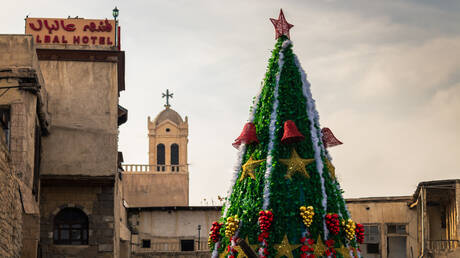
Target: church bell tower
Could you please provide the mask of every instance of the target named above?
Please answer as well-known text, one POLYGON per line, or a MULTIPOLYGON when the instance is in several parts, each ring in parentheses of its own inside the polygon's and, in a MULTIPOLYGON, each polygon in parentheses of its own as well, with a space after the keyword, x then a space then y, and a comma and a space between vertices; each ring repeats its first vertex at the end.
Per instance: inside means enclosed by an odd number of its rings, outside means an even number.
POLYGON ((165 109, 159 113, 153 121, 148 117, 149 158, 150 171, 168 173, 188 173, 187 153, 188 135, 188 119, 186 116, 184 121, 179 114, 170 107, 169 100, 173 94, 168 91, 162 96, 166 98, 166 102, 165 109))
POLYGON ((178 113, 171 108, 169 101, 173 94, 168 91, 162 96, 166 98, 166 104, 164 109, 157 115, 153 121, 148 117, 147 121, 149 145, 149 165, 126 164, 123 176, 123 186, 124 198, 130 208, 143 207, 189 206, 189 175, 187 157, 188 131, 188 118, 183 119, 178 113))

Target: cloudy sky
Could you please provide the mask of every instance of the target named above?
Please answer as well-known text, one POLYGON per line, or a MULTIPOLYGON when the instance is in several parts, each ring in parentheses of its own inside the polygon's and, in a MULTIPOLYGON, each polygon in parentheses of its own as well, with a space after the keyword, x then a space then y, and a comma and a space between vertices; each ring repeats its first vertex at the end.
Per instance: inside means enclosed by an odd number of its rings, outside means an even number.
POLYGON ((4 3, 0 11, 0 33, 24 33, 24 15, 35 17, 57 17, 78 16, 88 18, 110 18, 113 7, 117 5, 120 10, 120 24, 122 28, 122 47, 126 54, 126 91, 121 93, 120 104, 129 109, 129 121, 120 128, 120 147, 127 163, 147 163, 147 116, 155 117, 163 108, 162 92, 169 88, 175 94, 171 106, 183 116, 188 115, 190 129, 189 152, 191 205, 203 204, 203 198, 216 200, 218 195, 223 196, 228 188, 236 151, 230 144, 239 134, 247 118, 252 97, 256 94, 264 75, 270 53, 275 43, 273 27, 269 21, 270 17, 278 18, 279 8, 283 8, 288 21, 295 25, 291 32, 294 49, 307 73, 321 118, 321 125, 331 128, 344 145, 330 149, 339 179, 347 197, 406 195, 412 194, 418 182, 428 180, 460 178, 458 163, 460 156, 460 18, 460 1, 308 1, 304 0, 276 1, 218 1, 214 0, 134 1, 81 1, 11 1, 4 3))

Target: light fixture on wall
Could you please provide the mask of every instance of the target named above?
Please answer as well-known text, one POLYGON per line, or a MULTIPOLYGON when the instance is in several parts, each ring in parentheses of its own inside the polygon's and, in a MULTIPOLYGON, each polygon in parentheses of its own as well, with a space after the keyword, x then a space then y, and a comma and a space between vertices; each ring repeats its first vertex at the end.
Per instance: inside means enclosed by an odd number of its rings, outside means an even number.
POLYGON ((112 11, 112 14, 114 18, 115 22, 115 46, 118 46, 117 31, 118 30, 117 25, 117 18, 119 15, 119 10, 116 6, 112 11))

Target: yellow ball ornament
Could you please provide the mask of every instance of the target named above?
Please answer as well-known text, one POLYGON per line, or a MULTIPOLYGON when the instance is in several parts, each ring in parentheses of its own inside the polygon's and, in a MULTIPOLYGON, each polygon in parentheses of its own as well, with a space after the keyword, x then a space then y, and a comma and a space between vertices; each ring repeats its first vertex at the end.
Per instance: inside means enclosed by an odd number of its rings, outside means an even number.
POLYGON ((306 227, 310 227, 313 221, 313 217, 315 213, 314 212, 314 208, 311 206, 305 207, 307 206, 302 206, 298 209, 300 209, 300 215, 306 227))
POLYGON ((345 230, 346 236, 348 240, 351 240, 355 238, 355 234, 356 224, 350 219, 349 219, 344 223, 345 225, 345 230))
POLYGON ((237 215, 236 215, 233 217, 231 216, 227 218, 227 221, 225 227, 225 233, 226 237, 230 239, 234 236, 239 224, 239 220, 237 215))

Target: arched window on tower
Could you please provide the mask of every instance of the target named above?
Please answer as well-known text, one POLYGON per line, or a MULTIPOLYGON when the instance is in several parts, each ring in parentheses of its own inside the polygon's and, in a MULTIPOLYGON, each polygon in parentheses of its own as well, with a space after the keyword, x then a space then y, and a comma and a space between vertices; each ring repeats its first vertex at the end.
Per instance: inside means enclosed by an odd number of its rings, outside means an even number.
POLYGON ((54 221, 54 231, 53 236, 54 244, 61 245, 88 245, 88 216, 81 210, 77 208, 64 208, 55 216, 54 221))
POLYGON ((157 147, 157 171, 165 171, 165 145, 163 144, 158 144, 157 147))
POLYGON ((179 171, 179 145, 174 143, 174 144, 171 145, 171 170, 177 172, 179 171))

